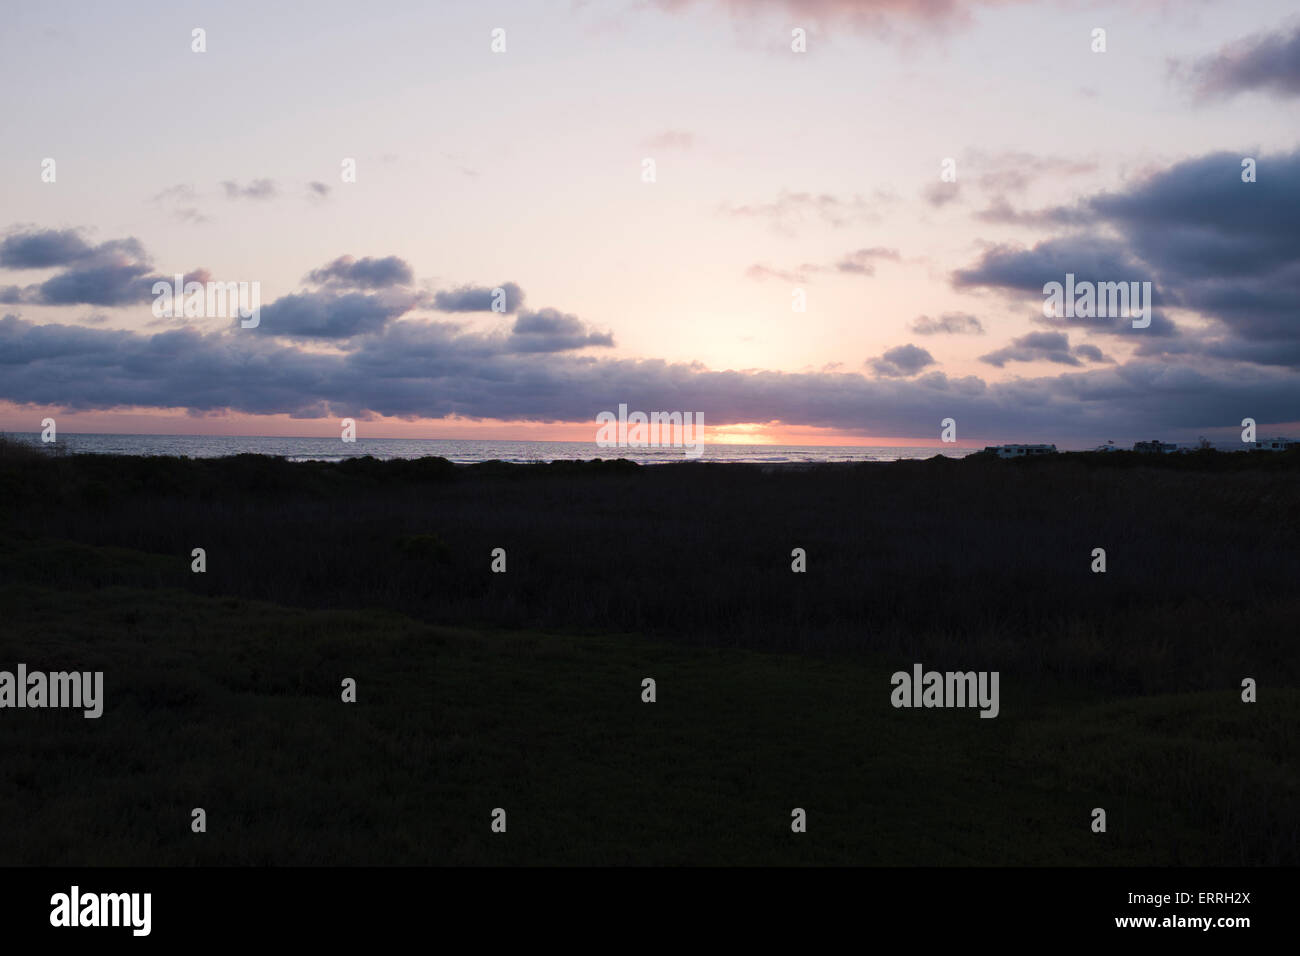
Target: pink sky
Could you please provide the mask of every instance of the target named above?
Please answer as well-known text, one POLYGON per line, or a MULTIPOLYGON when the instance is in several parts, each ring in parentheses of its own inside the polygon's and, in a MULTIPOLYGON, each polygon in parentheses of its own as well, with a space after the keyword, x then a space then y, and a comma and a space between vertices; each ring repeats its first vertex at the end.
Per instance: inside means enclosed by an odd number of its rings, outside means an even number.
MULTIPOLYGON (((42 418, 53 416, 60 433, 208 435, 310 437, 338 437, 341 427, 338 419, 297 419, 284 415, 255 416, 236 413, 195 416, 177 410, 149 409, 70 413, 0 401, 0 432, 40 432, 42 418)), ((357 436, 374 438, 518 440, 591 442, 595 439, 598 423, 520 422, 452 418, 409 421, 388 417, 357 421, 357 436)), ((705 443, 720 443, 867 447, 871 446, 932 447, 938 442, 932 440, 863 437, 828 429, 788 427, 775 423, 711 427, 705 422, 705 443)), ((958 441, 956 447, 978 447, 980 442, 958 441)))

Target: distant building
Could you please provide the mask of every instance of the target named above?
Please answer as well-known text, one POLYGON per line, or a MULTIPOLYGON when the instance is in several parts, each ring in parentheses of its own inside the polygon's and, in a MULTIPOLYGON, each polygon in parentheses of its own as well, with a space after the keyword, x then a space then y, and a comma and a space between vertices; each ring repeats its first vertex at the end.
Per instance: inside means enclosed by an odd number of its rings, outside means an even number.
POLYGON ((986 446, 985 451, 995 453, 1001 458, 1013 458, 1051 454, 1056 453, 1056 446, 1052 444, 1009 444, 996 446, 986 446))
POLYGON ((1178 449, 1177 444, 1154 440, 1150 441, 1141 441, 1134 444, 1133 450, 1140 453, 1161 453, 1166 454, 1175 453, 1178 449))
POLYGON ((1114 452, 1120 450, 1113 441, 1108 441, 1105 445, 1098 446, 1092 451, 1099 452, 1114 452))
POLYGON ((1300 439, 1282 438, 1273 438, 1255 441, 1251 450, 1260 451, 1284 451, 1296 446, 1300 445, 1300 439))

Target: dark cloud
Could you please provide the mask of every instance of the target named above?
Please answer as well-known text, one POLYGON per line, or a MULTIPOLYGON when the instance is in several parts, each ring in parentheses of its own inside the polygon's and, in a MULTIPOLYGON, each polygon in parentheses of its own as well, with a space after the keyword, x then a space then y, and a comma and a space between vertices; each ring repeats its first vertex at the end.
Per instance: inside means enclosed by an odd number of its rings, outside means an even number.
POLYGON ((367 289, 377 289, 410 284, 413 280, 413 272, 408 263, 396 256, 377 258, 365 257, 359 260, 349 255, 340 257, 323 267, 312 271, 305 280, 316 284, 367 289))
MULTIPOLYGON (((954 286, 994 288, 1041 298, 1042 285, 1072 271, 1080 282, 1152 280, 1155 302, 1195 312, 1214 327, 1211 334, 1192 335, 1181 345, 1143 343, 1145 353, 1186 354, 1201 350, 1205 355, 1252 361, 1289 354, 1289 344, 1300 342, 1295 303, 1300 300, 1300 151, 1274 156, 1222 152, 1189 159, 1145 176, 1123 190, 1097 194, 1064 211, 1046 213, 1054 222, 1071 222, 1084 231, 1039 243, 1030 249, 1002 246, 990 248, 973 267, 953 273, 954 286), (1256 182, 1243 182, 1242 160, 1256 159, 1256 182), (1272 343, 1273 353, 1254 345, 1262 342, 1272 343)), ((1157 308, 1150 329, 1140 330, 1144 338, 1184 334, 1157 308)), ((1100 320, 1078 319, 1075 324, 1087 324, 1103 331, 1100 320)), ((1122 320, 1110 324, 1110 330, 1123 333, 1128 323, 1122 320)))
POLYGON ((152 286, 157 281, 171 282, 172 278, 154 274, 149 258, 139 241, 133 237, 111 240, 93 245, 85 241, 78 230, 27 230, 11 231, 0 244, 0 268, 21 269, 58 267, 63 270, 42 282, 22 287, 11 285, 0 288, 0 302, 8 304, 125 306, 153 299, 152 286))
POLYGON ((122 306, 147 301, 153 298, 152 287, 155 281, 171 281, 155 275, 144 264, 126 261, 93 264, 69 269, 36 286, 33 294, 30 290, 25 301, 45 305, 64 305, 83 304, 109 306, 122 306))
MULTIPOLYGON (((434 301, 434 308, 443 312, 491 312, 496 297, 494 288, 480 286, 464 285, 452 290, 437 291, 434 301)), ((503 304, 505 313, 515 313, 520 307, 524 299, 524 292, 515 282, 506 282, 497 288, 503 289, 503 304)))
POLYGON ((420 295, 405 293, 371 295, 355 292, 339 293, 331 289, 313 292, 287 295, 261 308, 259 330, 262 335, 270 335, 327 339, 344 339, 379 330, 390 321, 408 312, 421 303, 420 295))
MULTIPOLYGON (((1154 302, 1194 312, 1211 325, 1207 333, 1177 327, 1162 309, 1154 310, 1151 327, 1141 331, 1140 355, 1200 355, 1261 364, 1292 364, 1293 345, 1300 343, 1300 327, 1295 320, 1295 303, 1300 300, 1300 152, 1257 158, 1256 182, 1243 182, 1242 160, 1249 154, 1221 152, 1189 159, 1138 179, 1122 190, 1097 194, 1066 210, 1041 212, 1043 219, 1079 226, 1079 231, 1025 248, 997 246, 986 251, 977 263, 952 275, 955 287, 997 289, 1041 305, 1043 285, 1073 272, 1077 281, 1152 281, 1154 302), (1149 339, 1180 336, 1185 341, 1156 343, 1149 339)), ((1087 326, 1096 331, 1129 332, 1129 321, 1079 318, 1062 323, 1087 326)))
MULTIPOLYGON (((297 338, 341 340, 348 349, 366 349, 365 338, 388 329, 395 320, 428 302, 423 293, 388 287, 376 293, 365 293, 331 285, 316 291, 284 296, 261 309, 259 334, 297 338)), ((520 353, 558 353, 590 347, 611 347, 614 343, 612 333, 595 331, 577 317, 549 307, 517 315, 509 334, 477 337, 456 332, 460 327, 452 323, 407 322, 402 327, 406 335, 416 337, 434 335, 449 341, 454 338, 458 347, 485 356, 499 352, 520 353)), ((352 260, 346 256, 311 274, 313 281, 331 281, 340 275, 346 284, 368 283, 374 289, 395 276, 398 264, 409 273, 405 263, 397 258, 352 260), (366 266, 358 276, 357 266, 366 266)))
POLYGON ((611 333, 596 333, 574 315, 562 313, 552 308, 545 308, 537 311, 521 313, 516 319, 510 335, 510 347, 512 351, 527 352, 555 352, 575 350, 590 346, 611 347, 614 343, 611 333))
POLYGON ((996 245, 986 250, 974 267, 954 272, 953 286, 1000 288, 1034 293, 1041 297, 1043 284, 1052 281, 1061 281, 1067 273, 1073 273, 1078 281, 1121 281, 1150 279, 1150 267, 1139 262, 1121 240, 1084 236, 1071 236, 1041 242, 1029 249, 1010 245, 996 245))
POLYGON ((1300 24, 1285 32, 1280 31, 1256 34, 1227 45, 1215 54, 1190 63, 1176 62, 1171 65, 1173 75, 1192 89, 1197 97, 1203 100, 1227 98, 1243 92, 1259 91, 1283 98, 1300 97, 1300 24))
POLYGON ((64 266, 89 258, 95 250, 76 230, 34 230, 10 234, 0 241, 0 266, 9 269, 34 269, 64 266))
POLYGON ((1084 204, 1099 220, 1124 228, 1135 252, 1155 265, 1181 278, 1194 277, 1207 268, 1230 274, 1260 274, 1300 259, 1300 152, 1258 159, 1258 182, 1242 182, 1242 159, 1253 154, 1220 152, 1185 161, 1146 177, 1126 192, 1100 194, 1084 204))
POLYGON ((828 427, 868 436, 938 436, 941 419, 954 416, 964 437, 1015 434, 1025 440, 1057 441, 1184 430, 1194 435, 1208 427, 1236 425, 1245 414, 1267 423, 1292 421, 1300 404, 1300 375, 1242 367, 1219 371, 1142 361, 1057 376, 989 384, 976 377, 952 378, 936 371, 914 377, 867 377, 853 373, 710 370, 696 364, 512 351, 508 336, 470 335, 453 324, 400 320, 355 340, 347 351, 320 354, 239 328, 205 335, 190 327, 153 334, 63 325, 35 325, 10 315, 0 322, 0 399, 78 410, 141 406, 313 417, 374 414, 437 418, 452 415, 510 420, 592 422, 597 412, 627 401, 632 407, 700 410, 712 424, 761 421, 828 427))
POLYGON ((1076 234, 1041 242, 1030 248, 1008 245, 995 245, 986 250, 973 267, 953 272, 952 281, 955 288, 983 288, 1006 292, 1024 304, 1033 321, 1048 321, 1056 325, 1078 325, 1092 331, 1118 334, 1137 333, 1147 337, 1176 335, 1180 331, 1161 308, 1152 308, 1150 327, 1138 330, 1132 329, 1132 318, 1125 316, 1044 318, 1042 309, 1045 298, 1043 287, 1050 282, 1064 283, 1067 274, 1073 274, 1076 287, 1083 283, 1150 282, 1153 303, 1178 304, 1176 298, 1158 282, 1158 272, 1148 263, 1137 257, 1124 240, 1085 234, 1076 234))
POLYGON ((0 363, 6 367, 0 379, 4 397, 31 396, 23 400, 75 409, 97 409, 136 405, 155 407, 186 407, 196 411, 221 408, 270 409, 279 403, 286 412, 303 413, 318 403, 328 375, 339 367, 337 359, 274 346, 251 335, 201 335, 189 326, 150 335, 63 325, 34 325, 9 315, 0 321, 0 363), (238 399, 240 389, 253 389, 248 400, 238 399), (41 366, 47 367, 52 375, 42 383, 41 366))
POLYGON ((1094 345, 1082 344, 1077 344, 1072 349, 1072 354, 1082 358, 1089 362, 1098 363, 1113 362, 1114 360, 1104 354, 1100 348, 1094 345))
POLYGON ((1098 347, 1089 345, 1078 345, 1071 349, 1067 335, 1062 332, 1033 332, 1012 340, 1012 344, 980 357, 981 361, 999 368, 1012 361, 1022 362, 1043 361, 1074 366, 1081 366, 1084 360, 1096 363, 1109 361, 1098 347))
POLYGON ((865 365, 873 370, 877 376, 888 377, 902 377, 915 375, 930 365, 935 364, 935 360, 926 349, 910 344, 887 349, 883 355, 866 361, 865 365))
POLYGON ((1218 153, 1183 162, 1148 177, 1128 192, 1097 196, 1086 204, 1096 217, 1122 232, 1133 251, 1153 266, 1164 281, 1179 290, 1178 303, 1220 323, 1226 333, 1248 339, 1295 340, 1300 334, 1294 305, 1300 300, 1300 156, 1300 152, 1258 159, 1257 182, 1242 182, 1242 153, 1218 153))
POLYGON ((331 191, 331 187, 323 182, 316 181, 312 181, 307 184, 309 197, 321 199, 328 197, 331 191))
POLYGON ((941 334, 981 334, 985 331, 979 319, 972 315, 964 313, 946 313, 936 319, 926 315, 921 315, 914 320, 910 327, 913 332, 924 335, 941 334))

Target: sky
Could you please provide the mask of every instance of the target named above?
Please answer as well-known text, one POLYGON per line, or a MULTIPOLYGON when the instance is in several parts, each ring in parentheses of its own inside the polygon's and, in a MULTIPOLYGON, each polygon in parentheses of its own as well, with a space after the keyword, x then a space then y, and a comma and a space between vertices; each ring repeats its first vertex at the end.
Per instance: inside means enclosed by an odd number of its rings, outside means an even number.
POLYGON ((1265 435, 1300 431, 1300 15, 1286 2, 958 2, 954 0, 636 0, 632 2, 58 3, 6 8, 0 39, 0 430, 31 432, 48 416, 65 432, 333 435, 353 416, 360 436, 593 440, 601 410, 696 411, 710 441, 934 446, 948 417, 962 445, 1034 440, 1084 448, 1108 440, 1238 440, 1246 417, 1265 435), (1046 316, 1044 284, 1076 281, 1151 283, 1150 325, 1135 329, 1131 316, 1046 316), (180 273, 187 281, 258 284, 260 309, 255 328, 233 314, 158 315, 156 284, 180 273))

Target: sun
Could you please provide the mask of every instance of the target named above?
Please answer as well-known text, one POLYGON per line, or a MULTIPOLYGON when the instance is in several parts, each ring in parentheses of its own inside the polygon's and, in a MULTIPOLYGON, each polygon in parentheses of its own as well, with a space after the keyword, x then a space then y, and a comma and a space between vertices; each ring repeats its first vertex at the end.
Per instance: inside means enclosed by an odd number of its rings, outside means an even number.
POLYGON ((769 426, 763 423, 740 423, 709 430, 709 443, 725 445, 731 444, 746 445, 775 444, 775 439, 769 430, 769 426))

